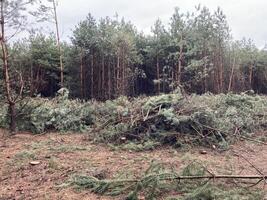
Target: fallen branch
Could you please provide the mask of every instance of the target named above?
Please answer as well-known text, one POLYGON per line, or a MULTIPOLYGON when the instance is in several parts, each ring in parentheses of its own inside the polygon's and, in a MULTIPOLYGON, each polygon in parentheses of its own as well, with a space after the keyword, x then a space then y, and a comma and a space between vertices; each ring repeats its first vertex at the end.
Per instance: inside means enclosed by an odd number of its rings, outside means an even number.
POLYGON ((247 137, 243 136, 240 137, 246 140, 252 141, 260 144, 267 145, 267 143, 257 140, 247 137))
MULTIPOLYGON (((72 179, 69 185, 73 185, 84 188, 90 189, 90 191, 99 194, 114 195, 118 195, 127 193, 131 194, 131 191, 137 193, 141 191, 149 188, 154 191, 157 187, 154 183, 160 184, 160 183, 169 185, 173 185, 172 181, 178 181, 179 183, 183 180, 207 180, 206 183, 211 180, 222 179, 229 179, 252 180, 256 180, 256 183, 249 187, 253 187, 263 181, 265 182, 267 176, 253 175, 247 175, 243 176, 237 175, 215 175, 191 176, 179 176, 169 173, 164 173, 160 174, 150 174, 140 178, 141 179, 127 179, 101 180, 91 176, 77 176, 72 179), (170 181, 170 183, 166 182, 170 181)), ((149 193, 152 191, 147 191, 145 192, 149 193)))
MULTIPOLYGON (((158 180, 163 181, 183 180, 192 180, 211 179, 240 179, 259 180, 265 180, 267 177, 267 175, 261 176, 263 175, 213 175, 195 176, 175 176, 163 177, 171 174, 166 173, 168 174, 154 174, 144 177, 144 179, 151 177, 158 177, 158 180)), ((124 179, 106 180, 100 180, 94 177, 88 176, 87 176, 83 178, 87 178, 93 180, 97 182, 116 183, 135 183, 142 182, 142 179, 124 179)))
POLYGON ((74 185, 86 189, 90 189, 90 191, 98 194, 113 195, 117 195, 124 194, 128 193, 130 196, 137 197, 139 193, 145 192, 147 194, 153 194, 155 198, 159 193, 155 193, 155 191, 160 191, 163 186, 167 189, 173 190, 173 186, 175 181, 179 183, 183 180, 200 181, 201 185, 204 182, 208 183, 210 180, 227 179, 236 180, 234 179, 247 180, 254 180, 253 186, 258 184, 261 182, 265 182, 267 175, 218 175, 211 173, 213 172, 208 171, 209 174, 205 174, 203 170, 207 171, 206 167, 201 164, 198 166, 193 166, 194 163, 191 163, 185 170, 183 173, 186 174, 191 174, 190 167, 194 170, 198 167, 199 171, 202 175, 180 175, 173 171, 164 171, 164 169, 161 165, 155 164, 151 165, 148 169, 143 176, 135 178, 123 179, 106 179, 102 180, 95 177, 94 176, 80 175, 75 176, 70 180, 69 185, 74 185))
POLYGON ((207 176, 180 176, 173 178, 175 179, 182 180, 189 179, 193 180, 191 179, 255 179, 253 180, 258 179, 263 180, 267 178, 267 175, 261 176, 263 175, 241 175, 243 176, 239 175, 215 175, 211 176, 209 175, 207 176))

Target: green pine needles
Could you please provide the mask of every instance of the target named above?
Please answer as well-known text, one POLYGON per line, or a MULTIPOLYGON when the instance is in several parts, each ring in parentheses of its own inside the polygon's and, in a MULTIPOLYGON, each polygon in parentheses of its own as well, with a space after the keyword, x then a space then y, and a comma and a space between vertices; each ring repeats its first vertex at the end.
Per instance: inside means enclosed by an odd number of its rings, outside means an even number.
POLYGON ((140 200, 138 199, 153 200, 167 198, 167 196, 173 196, 168 198, 170 200, 207 200, 224 199, 235 200, 239 199, 258 200, 263 199, 263 193, 258 190, 251 190, 239 188, 234 190, 223 184, 215 183, 211 184, 208 179, 195 179, 190 180, 190 177, 199 176, 197 177, 206 176, 206 169, 199 163, 193 161, 190 165, 186 166, 184 170, 180 173, 174 172, 176 171, 166 169, 161 165, 153 163, 143 175, 138 178, 117 178, 105 180, 101 180, 91 176, 81 175, 76 175, 72 177, 67 185, 73 186, 79 189, 86 189, 92 192, 100 195, 115 196, 123 196, 127 200, 140 200), (171 194, 178 194, 174 196, 171 194), (178 177, 184 177, 181 179, 178 177))
MULTIPOLYGON (((182 147, 188 145, 205 146, 223 150, 227 149, 229 145, 240 138, 253 136, 253 133, 263 130, 265 130, 267 121, 267 104, 266 97, 258 95, 238 94, 224 94, 214 95, 210 94, 198 95, 193 95, 185 97, 180 93, 165 94, 149 97, 141 97, 130 99, 123 97, 113 100, 109 100, 105 102, 72 100, 68 99, 68 91, 65 89, 59 92, 58 96, 52 99, 34 98, 26 98, 17 105, 17 111, 18 129, 30 131, 36 133, 41 133, 53 131, 66 132, 87 132, 90 139, 99 143, 107 143, 116 148, 118 147, 135 151, 152 150, 160 146, 182 147)), ((8 114, 7 109, 4 105, 0 113, 0 127, 6 127, 8 123, 8 114)))

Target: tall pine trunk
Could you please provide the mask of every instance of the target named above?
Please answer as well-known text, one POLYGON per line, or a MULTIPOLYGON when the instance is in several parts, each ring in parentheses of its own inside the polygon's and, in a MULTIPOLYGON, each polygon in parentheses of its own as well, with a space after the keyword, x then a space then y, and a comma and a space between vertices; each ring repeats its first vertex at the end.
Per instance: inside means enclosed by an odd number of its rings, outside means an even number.
MULTIPOLYGON (((179 58, 178 63, 178 78, 177 82, 178 80, 178 85, 182 84, 181 83, 181 76, 182 66, 183 52, 183 44, 180 44, 179 58)), ((182 35, 181 38, 180 43, 182 43, 183 39, 182 35)))
POLYGON ((102 94, 101 97, 103 101, 105 98, 106 91, 105 88, 105 59, 103 54, 102 61, 102 68, 101 72, 102 71, 101 85, 102 89, 101 87, 102 94))
POLYGON ((84 98, 84 73, 83 58, 83 49, 81 49, 80 58, 80 92, 81 98, 84 98))
POLYGON ((9 108, 10 122, 9 127, 11 132, 14 133, 16 130, 16 103, 15 99, 12 98, 10 80, 9 70, 8 55, 8 50, 5 38, 5 28, 4 9, 4 1, 2 0, 1 3, 1 10, 0 8, 1 16, 1 36, 0 41, 2 53, 2 57, 1 57, 3 64, 3 73, 5 90, 6 94, 6 98, 8 103, 9 108))
POLYGON ((121 82, 120 77, 120 50, 119 48, 117 58, 117 62, 116 73, 117 71, 116 78, 117 83, 116 88, 116 95, 118 95, 120 90, 120 80, 121 82))
POLYGON ((59 55, 60 65, 60 83, 62 88, 64 85, 64 78, 63 63, 62 50, 60 42, 59 28, 58 23, 57 13, 56 4, 55 0, 53 0, 54 17, 56 28, 56 30, 57 42, 59 55))
POLYGON ((108 98, 111 99, 111 68, 110 59, 108 59, 108 98))
POLYGON ((159 57, 157 54, 157 65, 156 63, 157 67, 157 92, 159 95, 160 91, 160 85, 161 87, 160 80, 160 70, 159 61, 159 57))
POLYGON ((232 89, 232 85, 234 74, 235 61, 235 57, 234 60, 234 61, 232 66, 230 78, 228 87, 228 91, 229 93, 232 89))
POLYGON ((253 89, 252 81, 253 77, 253 66, 251 63, 249 70, 249 85, 250 89, 253 89))
POLYGON ((91 63, 91 84, 90 82, 91 86, 91 92, 90 90, 91 94, 91 98, 94 98, 94 53, 92 54, 91 63))

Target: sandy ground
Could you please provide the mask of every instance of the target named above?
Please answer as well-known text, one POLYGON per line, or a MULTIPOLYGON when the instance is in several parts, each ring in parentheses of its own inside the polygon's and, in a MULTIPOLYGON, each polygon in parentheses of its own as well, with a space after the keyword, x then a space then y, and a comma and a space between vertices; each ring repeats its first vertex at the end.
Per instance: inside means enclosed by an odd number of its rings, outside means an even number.
POLYGON ((136 177, 149 166, 152 161, 162 163, 167 166, 179 170, 184 166, 193 160, 198 160, 204 163, 211 173, 224 174, 231 172, 237 174, 241 174, 258 175, 257 170, 267 175, 267 146, 262 144, 246 141, 242 141, 234 145, 227 151, 219 153, 213 150, 201 148, 202 149, 177 150, 170 148, 164 148, 148 152, 113 151, 112 149, 103 145, 96 145, 86 140, 84 135, 78 134, 73 134, 65 135, 54 133, 36 136, 26 133, 20 133, 11 137, 7 137, 2 129, 0 132, 0 200, 13 199, 50 199, 54 200, 58 199, 71 200, 100 200, 117 199, 113 197, 101 197, 86 191, 78 191, 70 187, 63 187, 62 184, 66 183, 73 174, 103 175, 107 179, 119 174, 130 173, 136 177), (39 161, 38 165, 31 165, 31 161, 39 161), (202 154, 204 150, 207 154, 202 154))

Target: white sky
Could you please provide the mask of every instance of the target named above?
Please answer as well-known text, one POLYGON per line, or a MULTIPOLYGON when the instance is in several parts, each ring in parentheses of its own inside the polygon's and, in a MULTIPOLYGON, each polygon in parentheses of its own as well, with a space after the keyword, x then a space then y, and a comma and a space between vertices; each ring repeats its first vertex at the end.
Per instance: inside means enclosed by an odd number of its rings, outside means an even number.
POLYGON ((227 16, 227 19, 235 39, 242 39, 242 37, 250 38, 254 40, 258 47, 263 47, 267 41, 267 23, 265 24, 267 20, 267 0, 59 0, 58 11, 61 33, 62 36, 65 40, 71 36, 71 30, 82 20, 86 17, 89 12, 97 19, 107 16, 113 17, 117 11, 120 17, 125 17, 126 20, 130 20, 139 30, 143 30, 145 33, 149 33, 150 29, 158 17, 163 21, 166 25, 174 11, 174 7, 179 7, 183 11, 193 11, 198 4, 207 6, 211 10, 215 10, 219 5, 227 16))

